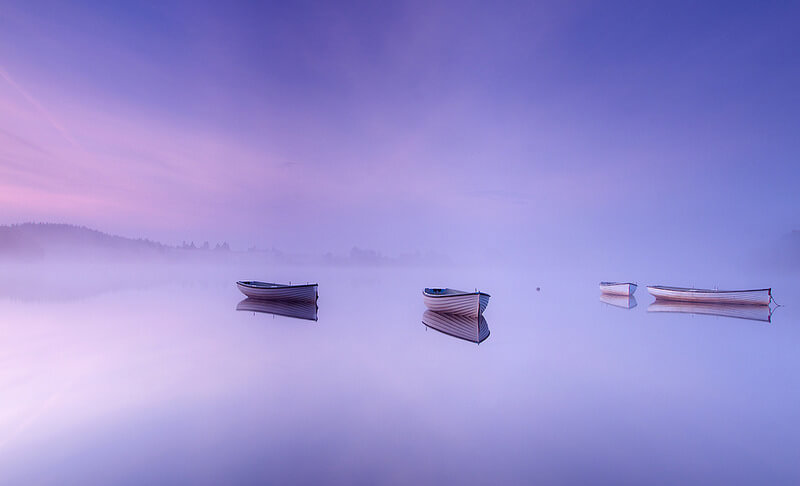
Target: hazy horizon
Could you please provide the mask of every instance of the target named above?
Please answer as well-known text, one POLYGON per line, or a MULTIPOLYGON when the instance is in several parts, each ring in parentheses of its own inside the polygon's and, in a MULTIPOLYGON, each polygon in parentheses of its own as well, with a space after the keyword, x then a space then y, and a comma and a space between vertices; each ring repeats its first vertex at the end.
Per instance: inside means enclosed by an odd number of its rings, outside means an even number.
POLYGON ((524 255, 486 252, 482 258, 454 253, 413 251, 394 254, 371 248, 352 247, 344 251, 301 251, 271 246, 243 248, 222 246, 228 242, 184 242, 178 245, 166 245, 159 241, 108 234, 95 229, 70 225, 29 223, 9 226, 0 225, 0 261, 10 276, 14 267, 19 276, 6 278, 8 287, 32 265, 104 264, 173 263, 199 264, 223 267, 230 265, 254 265, 249 272, 243 266, 241 278, 269 278, 269 267, 301 266, 310 268, 324 266, 399 267, 439 269, 445 276, 457 267, 473 272, 476 276, 495 267, 505 269, 510 275, 532 273, 546 279, 558 274, 582 278, 593 274, 592 280, 631 280, 644 284, 675 284, 712 287, 749 287, 772 286, 774 277, 795 274, 800 268, 800 231, 793 232, 762 246, 731 245, 715 248, 704 246, 714 244, 708 241, 678 242, 666 239, 657 245, 620 247, 612 240, 601 242, 576 242, 546 251, 532 251, 524 255))

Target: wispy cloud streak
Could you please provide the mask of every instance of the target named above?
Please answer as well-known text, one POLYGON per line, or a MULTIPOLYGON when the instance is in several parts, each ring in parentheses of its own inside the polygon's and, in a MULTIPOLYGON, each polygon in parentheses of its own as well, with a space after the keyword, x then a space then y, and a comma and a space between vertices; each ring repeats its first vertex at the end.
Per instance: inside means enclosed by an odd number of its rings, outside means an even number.
POLYGON ((0 65, 0 76, 32 105, 47 121, 50 125, 60 133, 63 138, 75 147, 81 148, 80 144, 75 139, 64 126, 64 125, 51 115, 49 111, 43 107, 41 103, 26 90, 10 77, 6 70, 0 65))

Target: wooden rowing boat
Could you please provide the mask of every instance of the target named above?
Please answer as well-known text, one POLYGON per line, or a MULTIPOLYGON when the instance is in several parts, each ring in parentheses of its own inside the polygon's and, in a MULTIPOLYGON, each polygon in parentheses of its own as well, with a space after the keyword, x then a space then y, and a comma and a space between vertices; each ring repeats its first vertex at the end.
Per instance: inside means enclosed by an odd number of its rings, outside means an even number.
POLYGON ((423 301, 427 308, 435 312, 471 316, 475 317, 482 315, 488 305, 490 295, 482 292, 468 292, 447 288, 425 288, 423 291, 423 301))
POLYGON ((489 337, 490 332, 486 320, 482 315, 477 317, 440 313, 428 310, 423 313, 422 322, 425 326, 447 335, 475 343, 480 343, 489 337))
POLYGON ((749 305, 758 305, 769 306, 771 299, 771 289, 735 290, 719 290, 686 288, 663 286, 648 286, 647 289, 657 300, 663 300, 687 302, 697 302, 726 304, 749 305))
POLYGON ((245 298, 237 304, 236 311, 242 311, 262 313, 292 318, 316 321, 318 320, 317 313, 318 308, 315 302, 308 301, 274 300, 265 300, 261 299, 245 298))
POLYGON ((256 299, 267 300, 302 301, 316 302, 318 295, 318 286, 316 283, 300 284, 280 284, 255 281, 237 281, 236 284, 238 289, 247 297, 256 299))
POLYGON ((648 312, 683 313, 718 316, 723 317, 743 319, 766 322, 771 322, 771 310, 769 306, 761 305, 735 304, 706 303, 698 302, 694 303, 674 301, 661 301, 657 300, 648 306, 648 312))
POLYGON ((637 288, 636 284, 628 282, 600 282, 599 286, 602 293, 611 295, 615 295, 632 296, 635 292, 637 288))

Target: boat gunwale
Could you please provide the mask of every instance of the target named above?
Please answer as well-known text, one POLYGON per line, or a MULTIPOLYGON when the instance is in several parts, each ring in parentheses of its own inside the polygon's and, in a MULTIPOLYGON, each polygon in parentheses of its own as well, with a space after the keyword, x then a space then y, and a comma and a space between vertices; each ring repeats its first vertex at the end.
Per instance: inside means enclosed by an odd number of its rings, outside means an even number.
POLYGON ((254 289, 267 290, 274 290, 281 289, 294 288, 309 287, 318 286, 318 283, 296 284, 277 284, 268 282, 254 281, 236 281, 237 285, 241 285, 241 286, 254 289), (270 287, 259 285, 250 285, 253 283, 257 283, 262 284, 271 285, 270 287))
POLYGON ((599 285, 602 286, 608 286, 627 285, 633 285, 638 287, 638 284, 631 282, 600 282, 599 285))
POLYGON ((422 292, 424 296, 433 298, 450 297, 456 297, 476 295, 480 296, 481 295, 491 297, 488 293, 478 291, 474 292, 465 292, 447 288, 443 290, 453 290, 459 293, 447 294, 439 294, 439 295, 428 293, 427 290, 435 288, 425 288, 422 292))
POLYGON ((693 293, 710 293, 714 294, 719 293, 734 293, 757 292, 767 291, 771 296, 771 288, 735 290, 723 290, 705 289, 687 288, 651 285, 646 288, 651 289, 693 293))

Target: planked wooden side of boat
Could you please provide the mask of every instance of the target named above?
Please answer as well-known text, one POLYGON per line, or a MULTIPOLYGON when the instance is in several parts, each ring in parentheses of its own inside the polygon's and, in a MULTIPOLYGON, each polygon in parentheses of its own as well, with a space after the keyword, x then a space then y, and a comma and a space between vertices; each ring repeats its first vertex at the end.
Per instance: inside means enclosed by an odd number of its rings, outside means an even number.
POLYGON ((238 311, 256 312, 292 318, 316 321, 318 320, 317 314, 318 308, 315 302, 294 300, 295 301, 266 300, 262 299, 245 298, 237 304, 236 309, 238 311))
POLYGON ((316 283, 310 284, 304 284, 288 285, 254 281, 238 281, 236 284, 238 289, 246 296, 250 298, 266 300, 303 301, 316 302, 318 295, 318 286, 316 283))
POLYGON ((771 289, 735 290, 723 290, 701 289, 686 288, 663 286, 648 286, 647 289, 657 300, 664 300, 688 302, 719 303, 728 304, 751 305, 758 305, 769 306, 771 298, 771 289))
POLYGON ((637 306, 637 301, 635 297, 631 295, 602 294, 601 294, 600 297, 600 301, 607 304, 618 307, 626 309, 631 309, 637 306))
POLYGON ((743 319, 766 322, 771 322, 771 310, 769 306, 761 305, 705 303, 699 302, 694 303, 675 301, 661 301, 657 300, 648 306, 648 312, 683 313, 719 316, 723 317, 743 319))
POLYGON ((442 313, 462 315, 477 317, 483 313, 488 305, 490 296, 482 292, 466 292, 453 289, 431 288, 427 288, 423 290, 423 301, 427 308, 433 311, 442 313))
POLYGON ((434 312, 435 311, 427 310, 423 314, 422 319, 422 323, 426 326, 447 335, 457 338, 476 343, 480 343, 489 337, 490 332, 486 320, 482 315, 475 317, 434 312))
POLYGON ((602 293, 611 295, 615 295, 632 296, 635 292, 637 288, 636 284, 628 282, 600 282, 599 286, 602 293))

